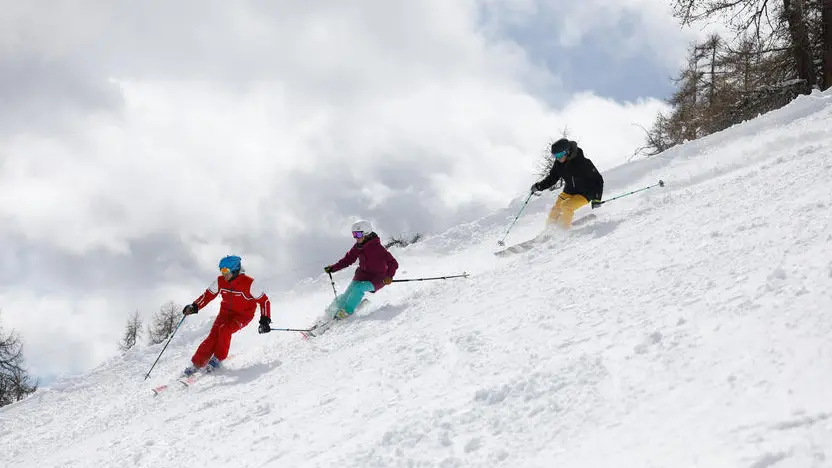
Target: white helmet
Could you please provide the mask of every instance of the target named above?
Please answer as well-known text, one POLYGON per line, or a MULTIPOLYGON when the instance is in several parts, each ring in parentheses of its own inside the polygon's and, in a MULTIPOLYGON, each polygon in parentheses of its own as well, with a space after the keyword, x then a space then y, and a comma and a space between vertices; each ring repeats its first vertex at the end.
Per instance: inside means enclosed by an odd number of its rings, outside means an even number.
POLYGON ((365 234, 369 234, 373 232, 372 226, 370 222, 365 220, 359 220, 352 224, 352 232, 361 232, 365 234))

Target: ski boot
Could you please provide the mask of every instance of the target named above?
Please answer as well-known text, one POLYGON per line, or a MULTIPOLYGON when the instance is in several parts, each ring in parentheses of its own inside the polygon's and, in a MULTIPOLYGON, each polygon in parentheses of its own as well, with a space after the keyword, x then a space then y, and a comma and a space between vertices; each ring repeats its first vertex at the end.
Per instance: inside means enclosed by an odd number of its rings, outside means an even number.
POLYGON ((223 363, 214 356, 212 356, 209 360, 205 368, 206 373, 211 373, 220 369, 222 364, 223 363))
POLYGON ((185 378, 190 377, 196 373, 200 369, 193 365, 188 365, 183 371, 181 377, 185 378))

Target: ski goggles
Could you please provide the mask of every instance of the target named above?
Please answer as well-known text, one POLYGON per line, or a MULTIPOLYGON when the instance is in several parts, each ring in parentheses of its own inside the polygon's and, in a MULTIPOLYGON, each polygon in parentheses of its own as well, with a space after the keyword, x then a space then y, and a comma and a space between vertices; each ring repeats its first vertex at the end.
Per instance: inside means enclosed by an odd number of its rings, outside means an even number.
POLYGON ((562 159, 566 157, 568 152, 569 151, 559 151, 561 152, 552 153, 552 156, 556 159, 562 159))
POLYGON ((220 270, 221 274, 225 275, 231 273, 231 271, 229 268, 225 267, 224 268, 220 268, 220 270))
POLYGON ((352 234, 353 238, 358 239, 360 239, 364 237, 364 232, 360 231, 353 231, 352 234))

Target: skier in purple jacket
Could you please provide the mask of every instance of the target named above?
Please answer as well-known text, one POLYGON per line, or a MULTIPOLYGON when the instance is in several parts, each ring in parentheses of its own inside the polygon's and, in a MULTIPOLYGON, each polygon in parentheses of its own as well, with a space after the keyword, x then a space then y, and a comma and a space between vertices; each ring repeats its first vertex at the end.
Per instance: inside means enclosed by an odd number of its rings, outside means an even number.
POLYGON ((398 263, 382 244, 377 234, 373 232, 372 227, 369 221, 359 220, 352 225, 352 233, 355 243, 342 259, 324 268, 325 273, 333 273, 348 267, 358 260, 359 265, 355 272, 353 279, 343 294, 337 296, 328 310, 336 319, 343 319, 353 314, 366 292, 376 292, 386 285, 391 283, 398 267, 398 263))

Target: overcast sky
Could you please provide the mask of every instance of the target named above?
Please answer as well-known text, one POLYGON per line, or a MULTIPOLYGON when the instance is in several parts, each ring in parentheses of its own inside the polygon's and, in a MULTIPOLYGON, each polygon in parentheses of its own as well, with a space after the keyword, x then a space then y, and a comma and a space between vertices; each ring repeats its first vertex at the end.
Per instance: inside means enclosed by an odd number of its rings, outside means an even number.
POLYGON ((623 163, 644 138, 637 125, 648 127, 673 88, 669 78, 675 74, 695 33, 680 30, 663 0, 471 0, 141 1, 0 1, 0 260, 6 271, 0 278, 0 324, 21 334, 30 371, 48 380, 57 374, 82 371, 113 355, 128 315, 138 309, 147 319, 164 301, 190 302, 215 277, 218 258, 233 252, 242 256, 249 272, 276 293, 338 259, 350 246, 349 224, 358 217, 371 219, 383 235, 418 232, 434 233, 501 208, 528 189, 540 154, 565 126, 601 170, 623 163))

